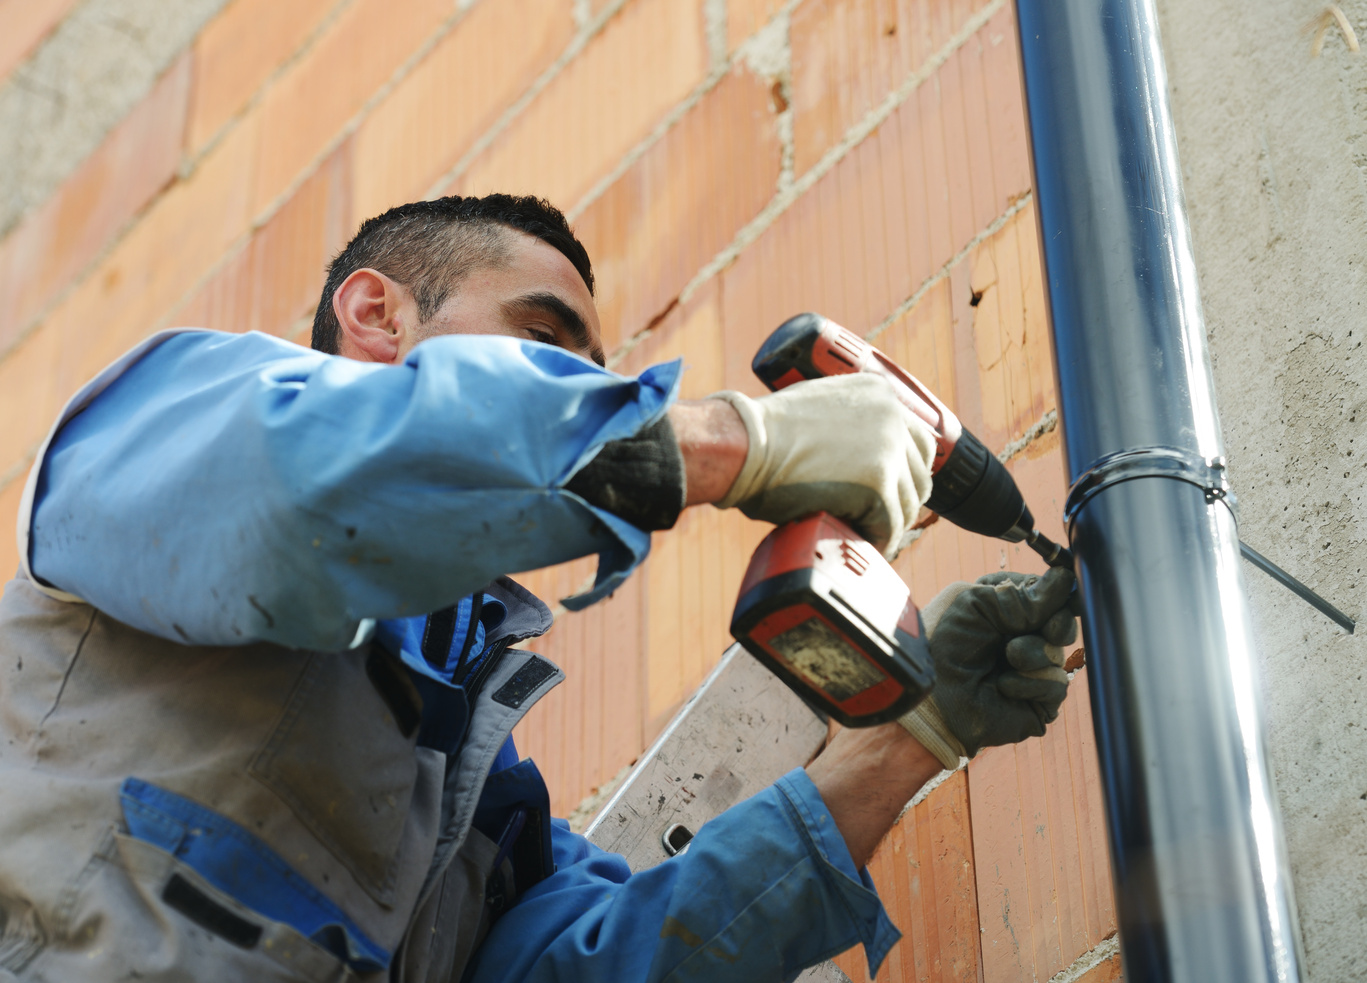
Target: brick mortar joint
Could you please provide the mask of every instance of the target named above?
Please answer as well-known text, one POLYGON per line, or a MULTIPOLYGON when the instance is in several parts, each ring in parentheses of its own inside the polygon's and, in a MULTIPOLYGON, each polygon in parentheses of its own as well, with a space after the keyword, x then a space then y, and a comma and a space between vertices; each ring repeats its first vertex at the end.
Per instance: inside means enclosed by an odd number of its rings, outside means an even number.
MULTIPOLYGON (((140 218, 147 208, 179 182, 191 178, 203 161, 224 139, 262 100, 266 92, 294 65, 307 55, 343 14, 360 0, 336 0, 333 6, 286 58, 279 62, 251 93, 240 109, 224 120, 217 130, 207 138, 197 152, 191 153, 183 151, 172 182, 155 194, 133 218, 140 218)), ((22 227, 24 220, 43 207, 81 167, 83 161, 43 199, 35 203, 20 216, 0 238, 1 244, 22 227)), ((195 48, 215 19, 222 15, 221 10, 172 60, 152 83, 152 90, 175 68, 180 59, 193 56, 195 48)), ((96 258, 101 259, 122 237, 125 228, 121 228, 96 258)), ((145 100, 145 96, 127 114, 115 123, 105 135, 105 140, 145 100)), ((193 92, 187 101, 185 127, 187 138, 193 105, 193 92)), ((461 0, 457 10, 462 14, 479 0, 461 0)), ((90 268, 86 266, 72 281, 77 282, 90 268)), ((97 152, 105 144, 103 139, 90 156, 97 152)))
MULTIPOLYGON (((739 230, 730 242, 700 269, 662 311, 687 303, 704 285, 728 267, 791 207, 880 125, 1001 10, 1007 6, 1007 0, 993 0, 978 12, 936 52, 911 73, 861 120, 847 129, 841 140, 826 151, 818 162, 801 175, 785 183, 781 173, 778 190, 757 216, 739 230)), ((608 368, 619 364, 640 344, 652 336, 661 317, 657 315, 645 327, 623 341, 608 357, 608 368)), ((950 261, 948 265, 956 263, 987 236, 994 233, 1030 200, 1032 194, 1027 191, 1008 210, 950 261)), ((587 195, 571 214, 576 217, 592 201, 587 195)), ((786 17, 797 4, 797 0, 791 0, 776 17, 786 17)), ((904 305, 914 300, 933 282, 927 281, 904 305)), ((639 157, 647 148, 644 142, 632 151, 639 157)), ((873 332, 880 332, 891 320, 886 318, 873 332)), ((900 304, 897 313, 905 312, 900 304)))
MULTIPOLYGON (((362 122, 407 78, 419 67, 430 53, 467 17, 480 0, 470 0, 454 5, 452 11, 392 72, 342 125, 334 136, 299 171, 277 196, 266 204, 258 214, 249 218, 248 237, 272 219, 318 171, 322 164, 347 140, 358 130, 362 122)), ((215 271, 225 265, 226 259, 215 266, 215 271)), ((197 286, 207 281, 206 277, 200 280, 197 286)), ((165 317, 157 324, 165 325, 165 317)))
MULTIPOLYGON (((28 117, 38 103, 62 107, 56 118, 44 121, 47 138, 23 156, 45 163, 46 175, 22 170, 6 190, 24 200, 35 187, 41 190, 12 213, 0 218, 0 239, 6 238, 40 208, 99 150, 105 140, 147 97, 186 54, 206 25, 220 14, 227 0, 199 0, 198 6, 179 9, 174 17, 159 16, 161 34, 142 21, 152 16, 147 7, 122 11, 133 18, 131 22, 122 18, 115 0, 85 0, 72 6, 0 83, 0 114, 20 132, 36 124, 28 117), (98 99, 74 100, 80 81, 73 76, 70 63, 78 59, 87 70, 108 74, 98 99), (68 110, 76 101, 87 102, 78 113, 68 110), (185 29, 193 29, 187 40, 182 34, 185 29), (47 152, 58 147, 56 159, 47 152), (170 36, 163 31, 171 23, 170 36)), ((0 147, 7 154, 25 149, 22 141, 0 147)))
POLYGON ((573 0, 572 17, 577 30, 581 31, 587 28, 592 20, 592 5, 591 0, 573 0))
POLYGON ((938 269, 927 277, 905 300, 900 303, 881 321, 865 334, 865 339, 872 342, 885 332, 892 324, 916 307, 926 294, 939 283, 948 277, 958 265, 984 243, 1003 229, 1015 216, 1033 202, 1033 191, 1027 190, 1016 198, 1011 205, 974 236, 938 269))
MULTIPOLYGON (((475 5, 476 0, 459 3, 452 15, 379 88, 289 185, 257 215, 250 218, 246 233, 228 246, 222 257, 179 298, 176 308, 212 278, 250 242, 251 234, 267 223, 339 145, 353 133, 361 121, 464 17, 475 5)), ((466 170, 471 162, 491 144, 550 82, 575 58, 625 4, 626 0, 612 0, 579 31, 565 50, 500 117, 429 191, 427 197, 432 196, 466 170)), ((60 294, 43 308, 0 354, 0 362, 10 356, 34 331, 39 329, 51 312, 85 281, 100 262, 107 258, 141 221, 149 210, 179 184, 178 180, 171 183, 145 205, 106 245, 60 294)), ((180 172, 185 178, 193 174, 206 154, 225 138, 227 132, 256 105, 281 72, 315 45, 326 30, 355 0, 341 0, 295 54, 264 81, 250 103, 221 129, 191 162, 182 162, 180 172)), ((726 61, 712 67, 704 81, 641 144, 629 151, 610 176, 614 181, 708 91, 713 88, 745 53, 745 42, 726 61)), ((889 99, 915 78, 916 83, 882 114, 883 118, 970 37, 1007 1, 995 0, 957 33, 940 52, 933 56, 892 94, 889 99)), ((815 178, 829 170, 858 140, 845 147, 851 135, 847 130, 846 138, 835 149, 841 152, 829 163, 824 158, 805 174, 801 183, 780 172, 779 190, 769 207, 780 198, 788 199, 768 218, 765 228, 815 182, 815 178)), ((568 214, 576 218, 612 181, 604 180, 582 199, 568 214)), ((801 0, 788 0, 770 22, 755 34, 761 34, 776 21, 787 19, 801 0)), ((790 108, 787 120, 779 119, 780 139, 786 153, 791 154, 790 140, 783 139, 785 121, 789 132, 792 124, 790 108)), ((702 282, 691 283, 684 288, 690 296, 702 282)), ((173 311, 157 322, 158 327, 169 321, 173 311)), ((869 116, 876 116, 883 107, 876 107, 869 116)), ((863 120, 851 130, 859 130, 863 120)), ((733 260, 733 255, 718 270, 733 260)), ((706 267, 694 280, 708 271, 706 267)), ((787 33, 785 24, 784 39, 786 44, 787 33)))
MULTIPOLYGON (((167 324, 177 311, 248 246, 255 232, 268 222, 292 197, 371 112, 472 10, 479 0, 467 0, 456 5, 451 15, 390 75, 276 198, 248 220, 247 229, 225 249, 217 262, 191 284, 147 333, 153 333, 167 324)), ((50 315, 112 254, 157 203, 195 172, 202 161, 251 110, 284 70, 317 44, 327 29, 357 0, 341 0, 298 50, 266 79, 246 106, 223 126, 189 165, 183 160, 175 179, 147 202, 75 277, 0 351, 0 363, 11 356, 37 331, 41 329, 50 315)), ((619 12, 628 0, 611 0, 579 30, 561 54, 494 123, 427 195, 449 183, 480 153, 567 67, 619 12)), ((718 83, 725 73, 713 68, 693 100, 718 83)), ((0 487, 5 487, 12 478, 0 479, 0 487)), ((27 467, 27 459, 12 467, 27 467)))
POLYGON ((539 94, 549 86, 606 26, 625 5, 628 0, 611 0, 596 15, 577 31, 565 49, 499 116, 484 133, 479 136, 459 159, 431 185, 423 197, 429 199, 435 197, 468 169, 470 165, 506 131, 539 94))
MULTIPOLYGON (((338 0, 334 5, 301 42, 295 50, 271 70, 237 112, 224 121, 216 131, 207 138, 196 153, 186 153, 177 172, 177 179, 184 180, 192 176, 208 155, 223 142, 227 135, 251 113, 263 100, 268 92, 292 67, 300 62, 316 46, 343 15, 360 0, 338 0)), ((463 14, 478 0, 472 0, 457 5, 457 19, 463 14)), ((189 135, 187 118, 186 137, 189 135)))
MULTIPOLYGON (((171 180, 156 192, 121 225, 111 233, 108 239, 84 265, 29 320, 0 352, 0 361, 4 360, 41 326, 48 316, 63 303, 118 246, 160 200, 182 182, 191 178, 205 158, 220 144, 231 130, 260 103, 265 93, 289 68, 307 54, 334 22, 358 0, 340 0, 320 21, 295 51, 267 76, 240 110, 224 122, 217 131, 206 140, 198 153, 190 154, 184 152, 171 180)), ((1 246, 11 235, 19 234, 25 223, 21 219, 0 242, 1 246)), ((48 199, 37 204, 24 218, 29 218, 51 200, 51 194, 48 199)), ((187 137, 192 99, 187 102, 186 134, 187 137)), ((175 70, 175 62, 153 84, 160 84, 166 73, 175 70)), ((53 196, 64 186, 64 182, 53 191, 53 196)), ((187 52, 182 52, 176 59, 187 57, 187 52)), ((215 272, 223 266, 221 262, 214 267, 215 272)), ((230 251, 238 247, 235 243, 229 246, 230 251)))
POLYGON ((1089 972, 1120 952, 1118 934, 1113 933, 1093 948, 1079 956, 1074 962, 1051 978, 1047 983, 1075 983, 1089 972))
POLYGON ((704 20, 704 35, 708 53, 710 67, 714 69, 728 61, 728 0, 703 0, 702 13, 704 20))
MULTIPOLYGON (((720 19, 721 30, 720 55, 713 33, 716 29, 716 14, 709 14, 706 27, 709 50, 709 67, 702 80, 680 101, 673 106, 647 135, 630 148, 604 176, 597 181, 565 213, 568 221, 575 222, 624 175, 742 62, 758 77, 774 79, 786 101, 790 101, 788 41, 785 10, 778 14, 763 28, 728 54, 725 48, 726 17, 720 19), (769 63, 755 56, 756 41, 780 19, 785 23, 782 29, 783 62, 774 75, 769 63)), ((781 146, 791 165, 792 147, 784 145, 784 127, 786 115, 787 141, 791 143, 792 122, 790 108, 778 114, 777 124, 781 146)), ((443 185, 444 179, 429 192, 434 193, 443 185)), ((718 0, 708 0, 708 11, 718 0)), ((779 179, 782 186, 782 170, 779 179)))
MULTIPOLYGON (((156 320, 146 334, 150 335, 168 326, 176 313, 222 270, 235 260, 251 242, 255 233, 270 221, 318 171, 321 165, 354 133, 361 123, 469 13, 479 0, 459 5, 415 51, 382 83, 324 146, 277 195, 255 215, 249 218, 244 232, 229 244, 217 260, 171 304, 167 313, 156 320)), ((98 264, 112 253, 148 212, 181 182, 170 183, 142 209, 99 254, 92 264, 20 332, 0 354, 0 363, 9 357, 28 337, 41 328, 47 316, 72 292, 80 286, 98 264)), ((355 0, 343 0, 348 5, 355 0)), ((618 6, 626 0, 617 0, 618 6)))
MULTIPOLYGON (((900 303, 877 325, 864 335, 865 339, 872 342, 884 333, 889 327, 916 307, 929 291, 949 276, 958 265, 984 243, 1003 229, 1014 216, 1030 205, 1033 199, 1033 192, 1028 190, 1014 200, 1009 207, 975 235, 941 267, 925 279, 909 297, 900 303)), ((1058 417, 1056 408, 1047 411, 1019 437, 1009 441, 997 455, 998 459, 1005 464, 1022 453, 1038 440, 1057 429, 1058 417)))
POLYGON ((1057 409, 1051 409, 1046 412, 1019 437, 1009 442, 997 455, 998 459, 1004 464, 1025 451, 1039 439, 1057 429, 1058 421, 1057 409))
MULTIPOLYGON (((1004 6, 1008 0, 995 0, 976 14, 945 45, 911 74, 800 178, 786 181, 780 173, 780 189, 756 218, 681 290, 679 302, 685 302, 706 282, 730 264, 759 235, 882 122, 1004 6)), ((380 86, 326 146, 275 199, 250 220, 246 231, 224 251, 223 257, 190 286, 152 330, 165 325, 180 306, 231 261, 250 241, 253 233, 269 220, 378 104, 463 18, 476 3, 460 3, 452 15, 380 86)), ((612 0, 575 35, 566 49, 491 126, 429 192, 427 198, 459 176, 565 68, 624 6, 627 0, 612 0)), ((9 357, 35 331, 41 328, 47 316, 121 243, 156 203, 179 184, 177 180, 166 187, 126 224, 82 273, 0 352, 0 362, 9 357)), ((629 151, 622 163, 629 167, 733 67, 746 48, 745 42, 720 65, 714 66, 700 85, 641 144, 629 151)), ((618 364, 649 332, 631 338, 615 352, 610 364, 618 364)), ((759 34, 779 19, 786 20, 801 0, 789 0, 759 34)), ((580 214, 595 196, 591 191, 570 214, 580 214)), ((316 43, 323 29, 321 24, 300 52, 316 43)), ((355 0, 344 0, 329 17, 330 21, 355 0)), ((263 84, 256 97, 277 77, 275 73, 263 84)), ((626 168, 620 165, 612 171, 615 179, 626 168)), ((221 140, 228 126, 213 139, 221 140)))
MULTIPOLYGON (((228 245, 215 263, 172 303, 168 312, 154 322, 147 335, 166 327, 176 312, 219 272, 233 261, 250 242, 254 234, 277 214, 371 112, 468 13, 477 0, 459 6, 378 88, 286 187, 256 215, 248 217, 245 231, 228 245)), ((13 338, 0 352, 0 363, 10 357, 26 340, 43 327, 50 315, 89 279, 98 266, 112 254, 142 222, 153 208, 193 176, 209 153, 226 139, 228 134, 259 102, 267 88, 293 63, 303 56, 322 38, 323 32, 358 0, 341 0, 301 47, 265 81, 249 103, 222 127, 195 158, 182 160, 174 178, 150 199, 120 228, 98 252, 13 338)))
POLYGON ((789 187, 777 193, 755 218, 740 230, 729 245, 724 248, 690 280, 680 292, 679 303, 685 303, 708 281, 727 267, 789 208, 880 125, 1004 7, 1008 0, 994 0, 977 13, 934 54, 908 76, 858 122, 848 128, 840 140, 825 152, 817 163, 795 179, 789 187))
MULTIPOLYGON (((255 232, 269 222, 317 172, 320 166, 351 136, 378 105, 469 15, 480 0, 467 0, 456 5, 454 11, 423 41, 367 99, 339 130, 280 193, 249 221, 247 230, 226 249, 221 257, 177 299, 169 312, 155 322, 149 334, 166 327, 175 313, 249 245, 255 232)), ((565 50, 494 123, 461 160, 471 159, 486 148, 510 123, 587 45, 625 4, 628 0, 611 0, 582 30, 578 31, 565 50)), ((442 178, 443 183, 452 180, 461 166, 459 161, 457 167, 442 178)), ((0 354, 0 362, 14 350, 12 346, 0 354)))
POLYGON ((917 806, 926 801, 935 790, 958 773, 966 770, 968 758, 961 758, 957 767, 953 769, 944 769, 933 776, 920 788, 906 804, 895 819, 893 825, 899 825, 907 814, 917 806))
POLYGON ((775 190, 779 194, 791 187, 796 179, 795 112, 793 108, 791 26, 791 11, 797 4, 789 3, 765 25, 738 48, 736 54, 755 75, 771 80, 773 107, 776 113, 774 123, 780 150, 779 172, 775 190))
POLYGON ((622 158, 571 207, 565 213, 567 221, 574 223, 654 146, 727 75, 730 67, 729 62, 711 67, 702 81, 682 100, 670 109, 650 133, 627 151, 622 158))

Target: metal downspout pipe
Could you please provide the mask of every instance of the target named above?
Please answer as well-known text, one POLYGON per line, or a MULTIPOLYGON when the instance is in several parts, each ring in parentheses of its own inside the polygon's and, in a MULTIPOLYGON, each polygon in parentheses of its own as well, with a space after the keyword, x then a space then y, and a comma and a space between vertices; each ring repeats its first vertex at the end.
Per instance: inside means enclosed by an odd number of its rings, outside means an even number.
POLYGON ((1069 480, 1068 520, 1085 610, 1084 633, 1127 982, 1247 983, 1299 980, 1301 968, 1295 910, 1262 730, 1255 655, 1241 575, 1239 546, 1228 486, 1153 0, 1017 0, 1040 241, 1051 317, 1060 414, 1069 480))

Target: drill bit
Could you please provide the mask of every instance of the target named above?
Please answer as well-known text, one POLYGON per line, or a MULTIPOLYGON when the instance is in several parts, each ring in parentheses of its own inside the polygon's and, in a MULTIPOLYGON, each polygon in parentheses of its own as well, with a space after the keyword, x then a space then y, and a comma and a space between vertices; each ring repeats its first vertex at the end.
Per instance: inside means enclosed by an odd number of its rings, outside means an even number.
POLYGON ((1049 566, 1066 568, 1071 570, 1074 566, 1074 557, 1070 549, 1054 542, 1037 529, 1031 529, 1025 536, 1025 542, 1044 559, 1049 566))

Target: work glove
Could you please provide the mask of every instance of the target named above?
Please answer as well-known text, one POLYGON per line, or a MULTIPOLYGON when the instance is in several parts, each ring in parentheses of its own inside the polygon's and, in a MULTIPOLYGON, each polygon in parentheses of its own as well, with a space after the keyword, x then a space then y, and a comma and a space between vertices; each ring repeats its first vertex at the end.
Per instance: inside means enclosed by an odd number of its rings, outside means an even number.
POLYGON ((849 523, 889 558, 896 556, 931 489, 931 467, 936 447, 934 435, 896 396, 891 384, 876 375, 857 373, 804 381, 756 400, 733 390, 713 395, 736 408, 749 434, 749 451, 740 473, 725 498, 715 504, 721 508, 738 507, 749 517, 779 525, 823 510, 849 523))
POLYGON ((1046 725, 1056 719, 1068 688, 1064 649, 1077 638, 1077 622, 1067 605, 1075 580, 1073 572, 1053 567, 1043 577, 1010 572, 988 575, 971 584, 960 582, 946 587, 921 611, 937 681, 931 695, 899 720, 908 732, 936 756, 945 768, 956 768, 961 756, 973 757, 982 747, 1010 744, 1044 734, 1046 725))

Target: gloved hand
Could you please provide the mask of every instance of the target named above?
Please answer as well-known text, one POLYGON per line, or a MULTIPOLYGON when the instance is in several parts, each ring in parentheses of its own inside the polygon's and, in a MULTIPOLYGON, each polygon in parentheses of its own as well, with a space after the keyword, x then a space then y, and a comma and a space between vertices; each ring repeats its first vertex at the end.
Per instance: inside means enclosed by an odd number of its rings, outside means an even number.
POLYGON ((823 510, 849 523, 888 557, 894 557, 930 492, 935 440, 930 430, 896 398, 891 384, 877 376, 858 373, 804 381, 756 400, 731 390, 713 395, 736 408, 749 434, 749 451, 740 473, 725 498, 715 504, 721 508, 739 507, 748 517, 780 524, 823 510))
POLYGON ((961 756, 973 757, 982 747, 1010 744, 1044 733, 1046 725, 1056 719, 1067 688, 1064 647, 1077 639, 1077 621, 1066 605, 1075 580, 1071 571, 1054 568, 1041 577, 1009 572, 988 575, 971 584, 960 582, 948 586, 921 611, 937 678, 933 693, 899 722, 947 768, 956 768, 961 756))

